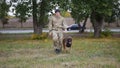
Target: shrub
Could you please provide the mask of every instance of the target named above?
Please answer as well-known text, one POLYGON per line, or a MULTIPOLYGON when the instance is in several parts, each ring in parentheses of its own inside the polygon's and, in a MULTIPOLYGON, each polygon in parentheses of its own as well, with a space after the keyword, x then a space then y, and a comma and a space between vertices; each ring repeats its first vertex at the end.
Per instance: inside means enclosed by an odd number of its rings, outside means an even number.
POLYGON ((32 34, 31 39, 34 40, 43 40, 47 38, 47 33, 43 33, 41 34, 32 34))
POLYGON ((102 32, 101 33, 101 37, 111 37, 112 36, 112 32, 108 29, 107 28, 102 32))

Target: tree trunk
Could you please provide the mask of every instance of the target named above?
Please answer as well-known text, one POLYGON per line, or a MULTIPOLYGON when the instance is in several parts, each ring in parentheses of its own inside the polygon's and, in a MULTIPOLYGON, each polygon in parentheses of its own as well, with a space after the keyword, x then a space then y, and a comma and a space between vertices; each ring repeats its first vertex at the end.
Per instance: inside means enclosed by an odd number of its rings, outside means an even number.
POLYGON ((108 21, 108 27, 110 27, 110 23, 108 21))
POLYGON ((5 24, 8 24, 8 19, 6 18, 2 18, 1 21, 3 25, 3 28, 5 28, 5 24))
POLYGON ((21 28, 23 28, 23 22, 21 22, 21 28))
POLYGON ((119 19, 117 17, 116 26, 119 27, 120 27, 119 23, 119 19))
POLYGON ((37 34, 42 34, 42 30, 44 22, 45 14, 46 9, 47 5, 47 1, 46 0, 42 0, 42 2, 38 5, 40 9, 39 8, 39 13, 37 17, 37 7, 36 0, 32 0, 33 4, 33 21, 34 33, 37 34))
POLYGON ((80 23, 78 23, 79 31, 79 33, 81 33, 81 29, 82 27, 80 23))
POLYGON ((102 25, 104 23, 100 22, 97 21, 93 23, 94 32, 94 36, 95 38, 99 38, 100 37, 102 25))
POLYGON ((5 24, 3 22, 3 28, 5 28, 5 24))
POLYGON ((46 0, 42 0, 41 4, 40 5, 40 11, 39 16, 40 14, 39 20, 40 32, 41 33, 42 33, 42 29, 44 25, 45 21, 45 14, 47 5, 47 1, 46 0))
POLYGON ((95 38, 99 38, 101 34, 101 31, 103 23, 103 18, 102 14, 100 14, 96 12, 92 12, 91 16, 91 20, 94 30, 94 36, 95 38))
POLYGON ((42 29, 40 24, 39 23, 37 17, 38 19, 37 14, 37 4, 36 0, 32 0, 33 6, 33 14, 32 12, 33 16, 33 22, 34 34, 41 34, 42 33, 42 29))
POLYGON ((37 8, 36 10, 37 7, 36 0, 32 0, 33 6, 33 14, 32 12, 33 18, 33 24, 34 32, 36 35, 37 31, 37 13, 36 15, 37 8))
POLYGON ((85 18, 81 31, 82 34, 86 28, 86 23, 89 16, 88 14, 85 18))

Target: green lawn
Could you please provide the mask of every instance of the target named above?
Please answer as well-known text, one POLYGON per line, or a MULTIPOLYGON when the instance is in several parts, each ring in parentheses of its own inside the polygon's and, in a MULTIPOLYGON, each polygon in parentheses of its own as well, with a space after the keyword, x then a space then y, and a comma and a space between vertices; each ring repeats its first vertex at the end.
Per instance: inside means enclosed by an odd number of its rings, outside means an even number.
POLYGON ((55 54, 53 49, 52 42, 50 39, 45 40, 33 40, 17 39, 11 40, 13 39, 8 39, 0 40, 0 68, 120 68, 120 38, 104 38, 100 39, 84 38, 73 38, 73 45, 70 53, 66 53, 62 52, 61 54, 55 54))

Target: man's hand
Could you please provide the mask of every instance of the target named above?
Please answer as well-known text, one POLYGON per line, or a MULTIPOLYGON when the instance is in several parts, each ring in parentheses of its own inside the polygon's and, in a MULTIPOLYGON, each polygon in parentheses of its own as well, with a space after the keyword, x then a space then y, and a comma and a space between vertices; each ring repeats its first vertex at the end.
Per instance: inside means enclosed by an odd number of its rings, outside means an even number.
POLYGON ((53 34, 52 30, 50 30, 49 33, 49 37, 52 38, 53 34))

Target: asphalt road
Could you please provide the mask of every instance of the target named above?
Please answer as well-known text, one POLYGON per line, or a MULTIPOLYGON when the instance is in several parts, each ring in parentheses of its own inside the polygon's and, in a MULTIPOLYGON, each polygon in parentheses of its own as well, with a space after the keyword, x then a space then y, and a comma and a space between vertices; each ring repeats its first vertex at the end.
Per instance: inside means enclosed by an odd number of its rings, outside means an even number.
MULTIPOLYGON (((32 29, 28 30, 30 29, 24 30, 13 30, 9 29, 11 30, 7 29, 2 29, 1 31, 0 29, 0 33, 4 34, 9 33, 7 34, 12 34, 17 33, 15 34, 20 33, 33 33, 33 30, 32 29)), ((71 30, 69 31, 64 31, 67 33, 80 32, 77 30, 71 30)), ((113 32, 119 32, 120 34, 120 29, 109 29, 113 32)), ((86 29, 85 32, 94 32, 94 30, 92 29, 86 29)), ((43 32, 49 32, 49 30, 45 29, 44 28, 43 32)), ((104 30, 103 29, 103 31, 104 31, 104 30)))

